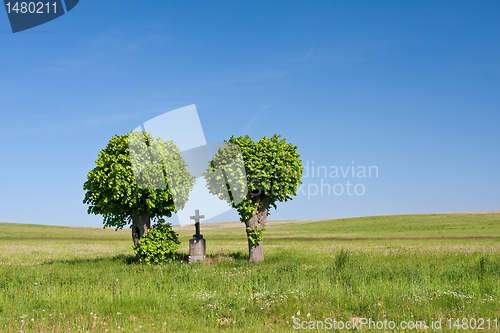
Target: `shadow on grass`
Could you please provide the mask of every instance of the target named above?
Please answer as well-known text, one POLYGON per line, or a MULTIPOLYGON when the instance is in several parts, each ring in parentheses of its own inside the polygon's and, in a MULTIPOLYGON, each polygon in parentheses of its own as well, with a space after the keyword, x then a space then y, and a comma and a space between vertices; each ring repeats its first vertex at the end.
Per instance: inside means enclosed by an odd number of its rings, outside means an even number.
MULTIPOLYGON (((79 265, 86 264, 97 265, 104 265, 112 263, 121 263, 127 265, 140 265, 140 261, 139 258, 132 254, 128 255, 120 254, 115 256, 86 259, 55 260, 43 262, 42 265, 51 265, 58 264, 79 265)), ((248 254, 241 251, 235 251, 237 252, 217 253, 207 255, 205 260, 212 262, 235 261, 248 261, 248 254)), ((174 263, 189 263, 189 254, 183 253, 176 253, 174 259, 174 263)))
POLYGON ((101 264, 121 262, 127 265, 139 264, 139 259, 134 255, 128 255, 120 254, 115 256, 95 258, 89 259, 83 259, 57 260, 49 261, 42 263, 42 265, 65 264, 73 265, 86 264, 101 264))
POLYGON ((188 262, 189 258, 189 254, 183 253, 176 253, 175 256, 175 261, 180 262, 188 262))
POLYGON ((234 260, 236 261, 247 260, 249 259, 248 254, 247 254, 242 251, 236 251, 234 252, 227 252, 210 254, 206 256, 206 257, 211 259, 220 261, 223 260, 227 260, 231 261, 234 260))

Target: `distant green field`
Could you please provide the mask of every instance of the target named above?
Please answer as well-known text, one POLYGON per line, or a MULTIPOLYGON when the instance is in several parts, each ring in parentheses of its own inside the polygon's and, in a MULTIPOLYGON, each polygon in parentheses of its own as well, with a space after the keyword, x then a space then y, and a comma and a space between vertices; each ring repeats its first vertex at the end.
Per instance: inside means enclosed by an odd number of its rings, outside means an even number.
POLYGON ((444 332, 464 331, 465 326, 458 327, 457 318, 468 318, 459 325, 477 325, 483 317, 483 331, 500 332, 500 213, 478 214, 443 214, 382 216, 316 221, 270 221, 264 239, 265 263, 248 264, 247 242, 243 224, 239 222, 202 224, 201 229, 207 241, 207 259, 201 264, 187 265, 188 241, 194 230, 193 226, 175 226, 182 242, 177 262, 157 267, 137 264, 130 249, 132 242, 130 229, 123 230, 0 223, 0 332, 64 332, 70 331, 95 332, 186 332, 196 330, 203 332, 221 331, 240 332, 293 332, 295 323, 318 326, 326 320, 358 321, 364 319, 393 321, 398 325, 403 321, 425 321, 429 331, 444 332), (430 322, 441 319, 442 329, 432 329, 430 322))

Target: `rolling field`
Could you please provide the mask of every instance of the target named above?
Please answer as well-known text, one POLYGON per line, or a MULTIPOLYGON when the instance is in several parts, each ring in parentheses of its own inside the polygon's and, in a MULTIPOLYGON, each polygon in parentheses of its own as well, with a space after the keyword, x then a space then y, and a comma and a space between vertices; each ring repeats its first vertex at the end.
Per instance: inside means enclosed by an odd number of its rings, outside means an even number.
POLYGON ((235 332, 289 332, 320 327, 319 331, 348 331, 340 328, 327 330, 327 323, 338 321, 359 323, 366 318, 376 322, 393 321, 397 328, 370 329, 373 331, 398 331, 402 322, 417 323, 417 329, 440 332, 458 332, 475 327, 479 331, 500 331, 500 216, 497 211, 476 213, 379 216, 319 221, 270 221, 264 237, 265 262, 257 264, 247 263, 248 250, 244 226, 241 222, 202 224, 201 231, 207 241, 207 259, 202 263, 187 265, 188 241, 194 232, 194 226, 174 227, 182 242, 177 261, 169 265, 151 266, 137 264, 130 249, 132 242, 130 229, 123 230, 0 223, 0 332, 188 332, 196 330, 202 332, 222 331, 235 332), (441 322, 441 330, 431 325, 436 322, 441 322))

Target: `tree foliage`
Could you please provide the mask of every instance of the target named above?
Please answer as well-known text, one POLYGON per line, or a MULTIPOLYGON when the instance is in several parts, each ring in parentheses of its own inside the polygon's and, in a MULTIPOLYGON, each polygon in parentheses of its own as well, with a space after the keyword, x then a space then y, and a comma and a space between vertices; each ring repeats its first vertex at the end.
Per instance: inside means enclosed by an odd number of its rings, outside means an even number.
MULTIPOLYGON (((291 200, 296 194, 297 189, 301 182, 303 167, 297 151, 298 146, 288 143, 277 134, 270 138, 263 137, 258 141, 253 141, 248 135, 238 137, 232 136, 214 156, 204 176, 206 180, 209 192, 225 200, 238 210, 241 221, 247 223, 258 210, 259 206, 265 205, 277 209, 277 203, 291 200), (236 200, 247 186, 248 192, 242 200, 236 200), (240 152, 242 158, 237 158, 240 152)), ((247 225, 247 234, 254 244, 259 243, 262 239, 263 228, 257 228, 251 225, 247 225)), ((267 215, 269 212, 268 207, 264 207, 267 215)))
POLYGON ((254 245, 258 245, 259 243, 263 241, 263 233, 268 229, 266 228, 258 228, 258 226, 253 227, 255 228, 247 227, 246 226, 246 231, 248 240, 254 245))
POLYGON ((179 246, 180 242, 178 239, 178 234, 172 230, 170 223, 165 223, 165 219, 159 219, 156 225, 151 228, 140 240, 137 246, 132 246, 132 249, 138 258, 140 258, 141 263, 152 264, 160 264, 169 262, 173 260, 175 253, 179 246))
POLYGON ((144 211, 148 212, 151 218, 157 219, 163 216, 170 217, 172 213, 184 207, 191 189, 195 182, 195 177, 191 176, 177 146, 173 141, 164 141, 160 138, 155 139, 151 134, 140 132, 132 132, 125 135, 114 135, 105 148, 98 155, 95 168, 89 172, 83 187, 86 192, 83 202, 89 205, 88 214, 103 215, 104 227, 111 227, 122 228, 130 222, 132 216, 144 211), (132 149, 128 148, 141 147, 141 141, 144 149, 132 149))

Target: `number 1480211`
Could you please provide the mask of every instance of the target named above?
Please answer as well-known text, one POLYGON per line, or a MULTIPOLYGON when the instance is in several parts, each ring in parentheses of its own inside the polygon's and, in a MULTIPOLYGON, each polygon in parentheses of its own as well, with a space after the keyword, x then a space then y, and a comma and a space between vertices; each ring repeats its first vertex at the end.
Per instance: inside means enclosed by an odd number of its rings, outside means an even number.
POLYGON ((39 2, 14 2, 12 3, 10 2, 5 4, 9 15, 12 12, 26 14, 24 13, 37 14, 41 14, 56 13, 57 7, 57 2, 52 3, 48 2, 47 3, 39 2))
POLYGON ((455 318, 451 318, 447 320, 447 325, 449 329, 455 328, 458 329, 477 329, 481 330, 486 329, 488 330, 493 329, 498 329, 498 319, 496 318, 493 319, 487 318, 486 319, 482 318, 474 319, 476 318, 465 318, 453 320, 455 318))

